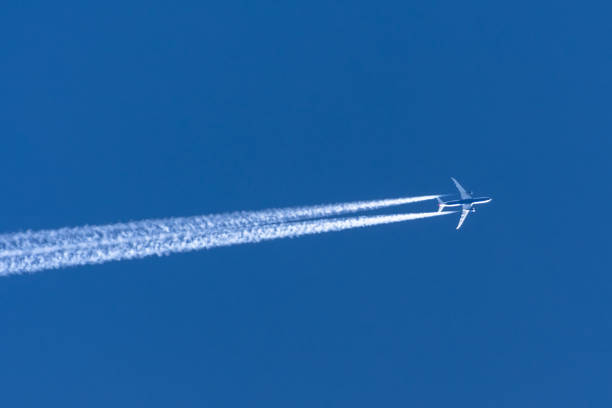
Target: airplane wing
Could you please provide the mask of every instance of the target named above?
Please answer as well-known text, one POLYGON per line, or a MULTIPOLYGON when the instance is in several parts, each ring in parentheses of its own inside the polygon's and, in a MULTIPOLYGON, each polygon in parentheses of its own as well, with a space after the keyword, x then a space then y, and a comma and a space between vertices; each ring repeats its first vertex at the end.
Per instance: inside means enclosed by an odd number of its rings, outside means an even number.
POLYGON ((471 198, 471 196, 459 183, 455 178, 451 177, 452 180, 456 186, 460 194, 461 199, 467 199, 471 198))
POLYGON ((457 227, 456 228, 457 230, 461 228, 462 225, 471 211, 470 207, 466 206, 464 206, 462 210, 459 222, 457 227))

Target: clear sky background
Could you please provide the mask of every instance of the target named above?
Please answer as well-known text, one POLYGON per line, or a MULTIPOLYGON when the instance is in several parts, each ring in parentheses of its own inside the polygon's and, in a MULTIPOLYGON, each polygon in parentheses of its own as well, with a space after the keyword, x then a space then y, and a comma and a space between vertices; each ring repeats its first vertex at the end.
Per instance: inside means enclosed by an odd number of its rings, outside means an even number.
MULTIPOLYGON (((449 177, 456 176, 468 189, 495 197, 456 232, 457 216, 163 257, 66 269, 0 279, 0 405, 8 407, 168 407, 449 407, 611 406, 612 402, 612 285, 609 232, 612 68, 610 8, 605 2, 384 2, 259 2, 4 2, 0 19, 1 54, 0 125, 1 230, 5 232, 275 207, 455 192, 449 177)), ((434 201, 400 210, 436 209, 434 201)))

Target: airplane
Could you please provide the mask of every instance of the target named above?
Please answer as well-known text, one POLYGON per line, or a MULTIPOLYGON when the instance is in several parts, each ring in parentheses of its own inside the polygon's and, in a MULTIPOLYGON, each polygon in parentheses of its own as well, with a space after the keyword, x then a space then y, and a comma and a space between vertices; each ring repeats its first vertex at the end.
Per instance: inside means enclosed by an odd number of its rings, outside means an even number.
POLYGON ((459 183, 455 178, 451 177, 451 178, 458 190, 460 195, 460 200, 443 201, 439 197, 437 198, 439 205, 438 212, 442 212, 445 207, 462 207, 460 219, 456 229, 460 229, 470 212, 475 212, 476 210, 475 205, 487 203, 493 200, 489 197, 472 197, 472 193, 468 193, 459 183))

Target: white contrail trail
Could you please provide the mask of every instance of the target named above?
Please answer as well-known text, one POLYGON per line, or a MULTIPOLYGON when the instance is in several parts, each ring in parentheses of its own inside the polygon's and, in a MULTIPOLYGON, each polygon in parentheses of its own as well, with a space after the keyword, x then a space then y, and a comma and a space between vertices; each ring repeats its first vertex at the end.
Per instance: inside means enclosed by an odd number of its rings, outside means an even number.
POLYGON ((148 236, 185 230, 196 230, 226 228, 243 228, 247 226, 294 221, 334 216, 362 211, 372 210, 435 199, 437 195, 353 202, 303 207, 297 207, 201 216, 138 221, 101 226, 91 226, 6 234, 0 234, 0 256, 12 256, 29 253, 33 251, 51 251, 73 245, 84 246, 94 245, 98 246, 102 243, 109 245, 116 243, 128 241, 140 236, 148 236))
MULTIPOLYGON (((419 213, 323 219, 304 221, 254 225, 238 228, 215 229, 199 228, 199 224, 192 224, 190 228, 183 228, 158 234, 136 236, 129 240, 108 243, 104 241, 92 242, 84 246, 79 246, 78 239, 63 248, 56 248, 50 251, 28 251, 15 255, 5 255, 0 251, 0 276, 14 274, 27 273, 70 266, 102 263, 110 261, 140 258, 153 255, 167 255, 173 253, 248 243, 253 243, 269 240, 357 228, 446 215, 452 212, 419 213)), ((187 227, 188 220, 180 227, 187 227)))

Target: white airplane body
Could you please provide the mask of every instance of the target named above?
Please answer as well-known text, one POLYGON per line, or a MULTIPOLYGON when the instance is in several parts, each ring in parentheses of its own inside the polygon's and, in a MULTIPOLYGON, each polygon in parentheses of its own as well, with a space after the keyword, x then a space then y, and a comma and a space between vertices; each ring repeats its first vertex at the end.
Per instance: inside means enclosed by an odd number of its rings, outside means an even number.
POLYGON ((480 204, 484 204, 493 200, 489 197, 474 197, 463 188, 455 178, 451 178, 458 190, 461 198, 460 200, 456 200, 444 201, 439 198, 437 198, 439 205, 438 213, 439 212, 443 211, 445 207, 461 207, 462 209, 460 219, 456 229, 460 229, 470 212, 476 212, 475 205, 480 204))

